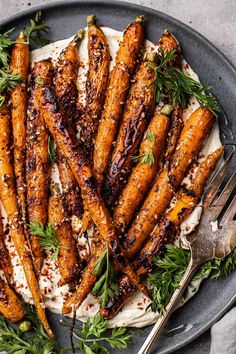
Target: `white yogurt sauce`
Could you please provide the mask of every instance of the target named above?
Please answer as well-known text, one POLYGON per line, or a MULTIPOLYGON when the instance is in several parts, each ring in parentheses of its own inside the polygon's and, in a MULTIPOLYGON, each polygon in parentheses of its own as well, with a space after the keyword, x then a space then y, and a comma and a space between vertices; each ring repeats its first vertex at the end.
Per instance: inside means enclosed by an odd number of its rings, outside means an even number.
MULTIPOLYGON (((45 260, 39 282, 44 299, 46 307, 52 311, 57 313, 61 313, 64 299, 68 297, 69 293, 68 286, 59 287, 57 286, 60 276, 57 261, 51 261, 49 255, 45 260)), ((117 315, 109 322, 109 327, 120 326, 124 326, 143 327, 151 324, 156 321, 159 315, 151 311, 151 309, 146 310, 151 301, 140 293, 136 293, 117 315)), ((11 256, 14 272, 14 278, 17 290, 23 297, 26 302, 32 302, 32 298, 26 282, 25 276, 17 254, 10 236, 7 236, 6 242, 11 256)), ((42 48, 35 50, 31 53, 31 62, 38 61, 50 57, 55 61, 61 52, 74 37, 71 37, 48 45, 42 48)), ((87 54, 87 33, 78 50, 80 65, 77 84, 79 91, 82 105, 85 101, 85 88, 87 64, 88 57, 87 54)), ((99 310, 99 305, 95 298, 90 294, 77 311, 77 319, 84 321, 89 317, 93 317, 99 310)), ((107 27, 102 27, 107 38, 112 59, 110 69, 113 67, 115 57, 119 44, 123 37, 123 33, 107 27)), ((216 122, 211 134, 208 138, 201 153, 201 158, 212 152, 221 146, 218 124, 216 122)), ((194 229, 200 220, 201 212, 201 207, 197 205, 192 214, 181 224, 181 233, 180 237, 183 242, 185 234, 194 229)), ((184 113, 185 122, 191 114, 199 105, 195 99, 192 99, 189 106, 184 113)), ((193 287, 189 287, 187 299, 182 302, 183 303, 195 294, 202 280, 194 282, 194 292, 193 287)), ((198 81, 198 77, 183 60, 184 72, 198 81)), ((159 48, 149 41, 146 41, 146 47, 148 51, 159 48)), ((58 181, 58 172, 56 164, 52 171, 53 179, 58 181)), ((6 214, 2 205, 0 205, 4 219, 4 225, 7 221, 6 214)), ((72 225, 78 225, 78 220, 73 219, 72 225)), ((186 178, 185 183, 189 180, 186 178)))

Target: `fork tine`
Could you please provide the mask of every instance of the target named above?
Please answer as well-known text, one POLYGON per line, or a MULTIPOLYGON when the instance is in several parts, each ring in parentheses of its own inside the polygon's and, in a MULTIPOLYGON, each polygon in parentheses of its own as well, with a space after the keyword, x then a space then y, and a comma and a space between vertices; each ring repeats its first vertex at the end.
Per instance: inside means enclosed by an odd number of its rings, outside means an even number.
POLYGON ((205 191, 204 196, 204 200, 203 205, 206 207, 210 205, 214 198, 226 174, 229 166, 234 154, 235 150, 235 148, 233 148, 230 154, 223 164, 219 170, 215 175, 211 181, 209 185, 205 191))
POLYGON ((217 214, 217 218, 218 217, 225 204, 230 196, 231 193, 236 185, 236 170, 229 180, 218 198, 217 199, 212 206, 215 208, 215 213, 217 214))
POLYGON ((235 195, 229 206, 226 211, 221 220, 220 224, 222 224, 222 225, 233 221, 233 219, 236 213, 236 195, 235 195))

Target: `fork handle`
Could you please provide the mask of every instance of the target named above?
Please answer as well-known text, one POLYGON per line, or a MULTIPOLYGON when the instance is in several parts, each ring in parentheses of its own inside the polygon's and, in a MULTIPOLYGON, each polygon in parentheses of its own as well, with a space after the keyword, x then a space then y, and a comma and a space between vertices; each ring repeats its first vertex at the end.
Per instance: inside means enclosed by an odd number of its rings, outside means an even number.
POLYGON ((149 354, 154 345, 156 341, 159 337, 167 321, 179 302, 183 294, 200 264, 195 261, 191 260, 180 282, 179 286, 175 291, 166 307, 166 311, 165 312, 157 321, 152 330, 139 351, 138 354, 149 354))

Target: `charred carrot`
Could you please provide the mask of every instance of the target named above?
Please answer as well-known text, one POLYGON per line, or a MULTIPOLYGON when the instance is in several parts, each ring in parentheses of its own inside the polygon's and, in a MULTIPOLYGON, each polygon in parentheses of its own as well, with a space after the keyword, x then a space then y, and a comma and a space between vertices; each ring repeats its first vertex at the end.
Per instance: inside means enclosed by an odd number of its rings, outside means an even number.
MULTIPOLYGON (((26 161, 27 183, 27 194, 28 216, 29 222, 37 221, 41 223, 45 226, 47 222, 48 197, 49 189, 50 165, 48 154, 48 131, 42 118, 42 114, 39 107, 39 102, 37 96, 37 86, 45 81, 52 82, 52 72, 53 70, 51 61, 47 60, 46 61, 35 63, 31 78, 31 94, 28 105, 27 128, 27 144, 26 161)), ((43 263, 43 251, 40 242, 40 237, 35 235, 31 235, 31 247, 34 258, 35 267, 37 272, 39 272, 43 263)))
POLYGON ((76 106, 78 92, 76 84, 78 72, 79 62, 78 53, 77 49, 84 36, 84 31, 80 30, 78 33, 65 49, 61 53, 57 62, 55 74, 55 90, 58 102, 59 108, 61 112, 70 123, 73 126, 78 118, 77 105, 76 106))
POLYGON ((95 177, 99 185, 103 182, 104 174, 107 168, 113 145, 113 143, 117 134, 117 128, 122 115, 124 106, 130 85, 132 76, 134 72, 143 44, 144 38, 144 32, 143 23, 144 19, 141 15, 131 24, 129 26, 124 33, 123 40, 119 48, 115 61, 115 65, 110 75, 109 85, 107 91, 104 109, 98 129, 98 132, 95 141, 94 153, 93 160, 95 177))
POLYGON ((116 228, 123 233, 124 233, 130 222, 135 211, 140 204, 151 185, 152 180, 157 172, 158 161, 164 146, 167 135, 169 123, 169 118, 163 114, 157 114, 152 119, 147 129, 140 146, 137 165, 135 166, 129 179, 119 199, 113 215, 113 221, 116 228), (146 159, 149 155, 149 161, 146 159))
POLYGON ((20 321, 24 318, 26 314, 23 306, 21 302, 11 288, 0 278, 0 294, 1 292, 0 301, 0 313, 2 313, 4 317, 13 323, 16 323, 20 321))
POLYGON ((2 217, 0 212, 0 270, 1 268, 6 278, 8 284, 13 284, 13 269, 8 250, 5 243, 3 226, 2 217))
POLYGON ((109 47, 105 36, 101 28, 96 23, 95 16, 87 16, 88 32, 88 69, 86 85, 86 107, 84 115, 80 118, 82 127, 80 130, 80 139, 85 147, 86 157, 92 161, 94 139, 97 131, 100 118, 103 108, 108 80, 109 74, 110 58, 109 47))
POLYGON ((26 188, 25 165, 26 127, 27 105, 27 79, 29 68, 30 53, 28 44, 26 44, 26 39, 23 32, 21 32, 19 37, 13 47, 11 55, 10 65, 10 69, 12 73, 21 77, 22 81, 15 86, 11 92, 10 100, 12 107, 11 114, 13 134, 14 152, 14 171, 16 179, 16 185, 22 217, 25 222, 26 218, 26 188))
POLYGON ((78 255, 75 242, 72 231, 70 223, 70 219, 67 218, 63 207, 62 201, 62 197, 59 191, 55 187, 49 199, 49 222, 55 230, 57 238, 60 244, 59 252, 58 257, 58 263, 61 276, 61 279, 58 285, 61 286, 70 283, 79 274, 78 255))
POLYGON ((118 136, 116 142, 115 148, 112 155, 111 163, 104 186, 103 193, 107 204, 111 206, 116 198, 118 193, 124 184, 128 174, 132 165, 132 156, 136 153, 143 136, 146 127, 154 111, 155 105, 155 92, 156 88, 154 83, 156 74, 154 70, 149 65, 151 62, 153 66, 157 65, 152 61, 154 55, 153 53, 149 53, 144 61, 142 62, 135 75, 135 81, 132 86, 126 103, 118 136))
MULTIPOLYGON (((79 63, 78 53, 77 49, 84 36, 84 31, 80 30, 74 38, 60 55, 57 63, 55 75, 55 90, 60 111, 67 120, 71 127, 75 127, 76 122, 78 118, 77 103, 76 105, 78 95, 76 83, 77 79, 79 63)), ((81 218, 82 208, 82 202, 78 185, 70 168, 65 157, 63 156, 57 151, 59 172, 61 181, 64 201, 68 215, 75 215, 81 218)))

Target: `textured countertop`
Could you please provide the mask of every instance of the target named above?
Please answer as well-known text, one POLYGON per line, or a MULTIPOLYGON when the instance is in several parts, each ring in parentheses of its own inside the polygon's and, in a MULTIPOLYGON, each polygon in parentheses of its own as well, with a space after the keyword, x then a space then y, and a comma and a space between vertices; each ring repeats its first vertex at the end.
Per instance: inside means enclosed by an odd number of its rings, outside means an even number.
MULTIPOLYGON (((232 0, 210 0, 212 1, 201 0, 126 0, 126 2, 134 3, 152 8, 158 10, 176 18, 193 28, 202 34, 220 49, 228 58, 236 67, 236 43, 235 39, 236 27, 236 1, 232 0)), ((51 3, 53 1, 47 0, 0 0, 0 21, 6 18, 31 7, 43 4, 51 3)), ((177 351, 176 354, 208 354, 210 345, 210 332, 209 330, 196 340, 181 350, 177 351)))

